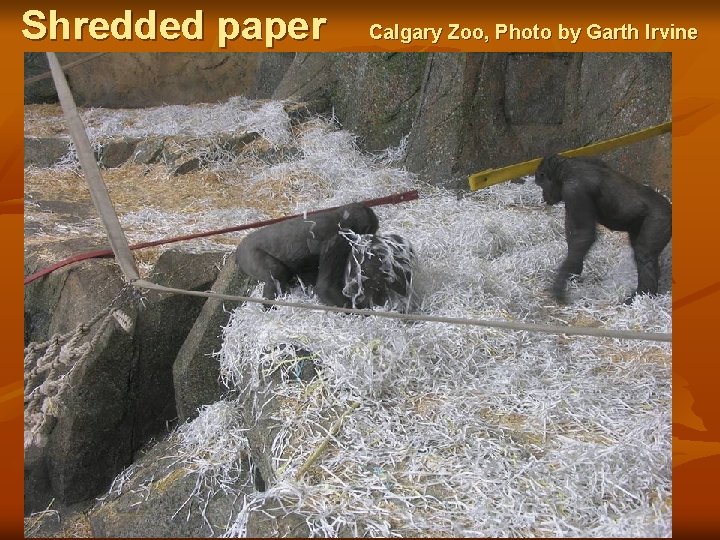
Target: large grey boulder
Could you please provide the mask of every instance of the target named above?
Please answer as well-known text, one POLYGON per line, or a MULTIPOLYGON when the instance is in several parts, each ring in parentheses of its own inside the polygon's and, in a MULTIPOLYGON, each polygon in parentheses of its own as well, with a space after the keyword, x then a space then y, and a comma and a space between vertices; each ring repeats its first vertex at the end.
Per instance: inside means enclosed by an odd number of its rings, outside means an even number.
MULTIPOLYGON (((172 368, 177 355, 205 302, 205 298, 152 291, 147 291, 144 296, 145 308, 141 310, 138 320, 138 344, 142 352, 136 375, 134 408, 142 412, 145 422, 136 425, 136 437, 143 442, 165 427, 166 423, 176 418, 172 368)), ((185 253, 178 251, 167 251, 160 256, 150 276, 150 281, 171 287, 194 291, 205 291, 210 289, 218 274, 223 254, 218 252, 206 253, 185 253)))
MULTIPOLYGON (((222 330, 229 320, 231 310, 237 307, 237 303, 216 298, 208 298, 180 350, 173 365, 173 375, 176 409, 180 421, 187 421, 197 416, 199 408, 219 400, 228 389, 220 381, 219 362, 212 354, 219 350, 222 342, 222 330)), ((213 292, 232 295, 246 296, 255 283, 253 279, 249 278, 238 271, 234 256, 228 256, 212 288, 213 292)))
MULTIPOLYGON (((648 53, 638 54, 494 53, 462 55, 433 52, 424 88, 422 103, 410 137, 406 165, 429 181, 457 178, 465 186, 467 174, 489 168, 502 166, 578 147, 626 134, 670 119, 670 55, 648 53)), ((640 181, 669 190, 670 161, 669 134, 598 157, 640 181)))
POLYGON ((338 79, 333 98, 336 113, 345 127, 358 135, 364 148, 372 152, 380 151, 393 146, 397 146, 401 139, 410 132, 423 96, 421 91, 426 71, 428 56, 420 54, 374 53, 364 55, 344 53, 334 56, 334 66, 338 79))
POLYGON ((312 53, 297 53, 291 64, 273 92, 272 98, 280 100, 288 99, 307 103, 310 110, 314 113, 322 113, 331 111, 334 103, 332 98, 337 79, 333 64, 333 55, 312 53))
MULTIPOLYGON (((577 86, 573 91, 577 93, 573 144, 578 146, 594 141, 618 136, 671 120, 671 55, 667 53, 619 53, 613 54, 583 53, 577 86)), ((648 140, 626 146, 600 156, 614 167, 640 182, 653 185, 668 195, 672 194, 671 141, 671 132, 648 140)))
POLYGON ((121 137, 103 141, 100 153, 97 157, 100 165, 105 168, 112 168, 119 167, 132 157, 141 139, 125 137, 121 137))
MULTIPOLYGON (((57 414, 58 418, 50 418, 50 434, 45 444, 40 443, 25 449, 25 513, 43 509, 52 498, 78 500, 68 485, 68 480, 81 491, 89 484, 100 484, 90 488, 89 497, 104 487, 114 476, 112 469, 129 462, 132 456, 131 423, 122 420, 125 406, 122 394, 127 393, 130 368, 137 360, 131 337, 113 320, 103 333, 97 336, 95 345, 83 362, 72 371, 61 394, 62 409, 57 414)), ((109 304, 123 286, 122 276, 114 262, 107 260, 91 260, 55 272, 27 286, 25 292, 25 328, 26 342, 41 342, 53 335, 66 334, 90 319, 109 304)), ((123 310, 131 317, 136 317, 136 310, 126 305, 123 310)), ((98 327, 92 327, 87 338, 94 337, 98 327)))
POLYGON ((67 137, 25 137, 24 144, 24 166, 49 167, 53 165, 68 152, 71 140, 67 137))
POLYGON ((391 146, 397 146, 401 139, 410 132, 421 97, 420 91, 426 67, 427 55, 390 53, 336 53, 332 54, 298 53, 273 94, 274 99, 289 99, 307 103, 310 110, 319 113, 334 113, 345 128, 359 135, 365 148, 372 151, 379 151, 391 146))
MULTIPOLYGON (((599 53, 401 53, 322 54, 298 54, 275 91, 274 98, 292 98, 311 103, 313 112, 334 113, 344 127, 358 134, 364 148, 374 151, 399 144, 404 136, 409 136, 405 166, 426 181, 467 187, 467 175, 484 169, 511 164, 622 135, 670 120, 671 61, 668 53, 603 54, 599 53)), ((612 165, 641 182, 650 183, 670 193, 670 134, 664 135, 602 156, 612 165)))
MULTIPOLYGON (((31 342, 43 342, 53 335, 67 333, 86 321, 109 304, 125 284, 118 266, 111 259, 90 259, 58 270, 30 283, 24 287, 24 313, 25 345, 31 342)), ((26 276, 76 253, 107 248, 98 239, 72 239, 52 246, 41 244, 34 248, 26 248, 24 263, 24 271, 26 276)), ((62 211, 56 206, 50 206, 51 210, 55 212, 62 211)))
POLYGON ((27 80, 33 78, 41 77, 33 82, 28 83, 24 85, 24 97, 25 103, 56 103, 58 100, 57 93, 51 77, 43 77, 49 70, 46 53, 25 53, 24 58, 24 79, 27 80))

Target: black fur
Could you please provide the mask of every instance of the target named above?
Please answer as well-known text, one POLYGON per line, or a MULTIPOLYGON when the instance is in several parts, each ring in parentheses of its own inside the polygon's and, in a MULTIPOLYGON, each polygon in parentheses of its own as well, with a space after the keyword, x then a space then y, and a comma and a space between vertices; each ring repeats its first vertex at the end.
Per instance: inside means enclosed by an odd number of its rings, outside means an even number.
MULTIPOLYGON (((318 270, 321 254, 327 252, 327 245, 337 239, 340 229, 345 228, 361 234, 374 234, 378 227, 378 220, 371 208, 355 202, 337 209, 288 220, 264 227, 251 233, 241 241, 236 250, 236 259, 240 271, 265 283, 262 296, 268 299, 274 299, 278 294, 287 292, 289 284, 295 279, 300 278, 304 283, 314 285, 318 278, 318 270)), ((345 262, 341 264, 344 271, 345 262)))
POLYGON ((580 275, 583 269, 583 260, 596 238, 596 227, 598 223, 612 230, 628 232, 637 266, 638 278, 637 290, 625 301, 630 303, 636 294, 656 294, 658 290, 659 268, 659 255, 671 239, 672 217, 672 207, 669 201, 650 187, 643 185, 612 169, 600 159, 582 157, 568 158, 557 155, 552 155, 543 159, 535 174, 535 181, 542 189, 544 202, 551 205, 565 201, 565 231, 568 248, 568 254, 558 270, 551 290, 558 301, 564 301, 567 281, 571 275, 580 275))

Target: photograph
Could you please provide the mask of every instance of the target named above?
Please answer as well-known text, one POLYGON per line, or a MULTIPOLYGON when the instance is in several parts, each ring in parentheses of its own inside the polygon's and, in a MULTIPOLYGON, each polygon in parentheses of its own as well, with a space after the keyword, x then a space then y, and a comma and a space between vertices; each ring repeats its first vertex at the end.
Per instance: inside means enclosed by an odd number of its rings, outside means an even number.
MULTIPOLYGON (((673 530, 672 331, 673 53, 668 52, 24 52, 24 536, 41 537, 671 537, 673 530)), ((377 24, 377 36, 393 35, 377 24)))

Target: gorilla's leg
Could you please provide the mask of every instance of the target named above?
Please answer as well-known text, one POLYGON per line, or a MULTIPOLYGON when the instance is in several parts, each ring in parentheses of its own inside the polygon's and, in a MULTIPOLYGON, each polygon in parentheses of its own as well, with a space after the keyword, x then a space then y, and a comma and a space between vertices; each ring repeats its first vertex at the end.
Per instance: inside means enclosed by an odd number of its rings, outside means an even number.
POLYGON ((568 246, 568 253, 565 259, 558 269, 552 289, 553 296, 560 302, 566 302, 566 284, 571 275, 579 276, 583 270, 584 258, 595 241, 596 233, 594 217, 585 215, 579 216, 566 210, 565 229, 566 239, 568 246))
POLYGON ((288 285, 293 275, 292 271, 281 261, 269 254, 259 249, 244 250, 239 257, 238 263, 243 272, 263 282, 264 282, 263 297, 267 299, 275 299, 278 294, 284 294, 288 289, 288 285))
POLYGON ((629 235, 637 268, 638 279, 636 291, 625 302, 630 303, 637 294, 657 294, 658 290, 659 270, 659 256, 671 237, 671 225, 669 219, 664 216, 650 216, 645 218, 638 229, 630 231, 629 235))

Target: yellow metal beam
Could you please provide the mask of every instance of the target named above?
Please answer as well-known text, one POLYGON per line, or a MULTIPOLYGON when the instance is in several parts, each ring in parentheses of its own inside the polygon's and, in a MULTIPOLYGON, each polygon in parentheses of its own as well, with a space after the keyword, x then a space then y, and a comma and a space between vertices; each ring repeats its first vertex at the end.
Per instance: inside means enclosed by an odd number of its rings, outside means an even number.
MULTIPOLYGON (((570 157, 599 154, 623 146, 653 137, 671 131, 672 127, 672 120, 662 124, 648 128, 629 134, 559 153, 561 156, 570 157)), ((468 176, 469 187, 473 191, 516 178, 528 175, 535 171, 543 158, 537 158, 528 161, 495 169, 488 169, 468 176)))

